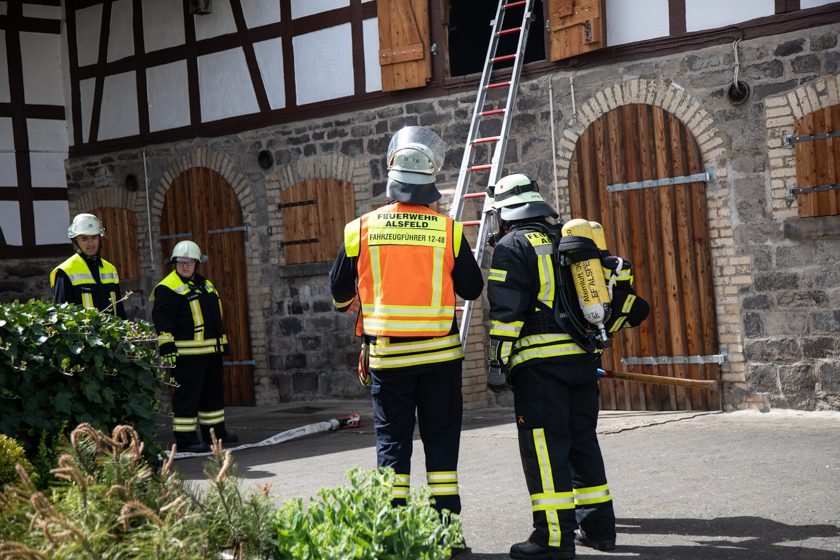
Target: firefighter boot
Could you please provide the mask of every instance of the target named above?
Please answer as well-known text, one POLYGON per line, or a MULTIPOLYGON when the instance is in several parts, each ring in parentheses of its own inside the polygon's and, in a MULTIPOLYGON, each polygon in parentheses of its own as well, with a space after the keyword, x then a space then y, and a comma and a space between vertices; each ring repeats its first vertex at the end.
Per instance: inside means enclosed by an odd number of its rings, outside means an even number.
POLYGON ((545 546, 535 543, 529 539, 529 540, 512 545, 510 552, 510 557, 515 560, 571 560, 575 558, 575 554, 574 550, 568 550, 552 547, 545 546))
POLYGON ((616 543, 615 539, 595 539, 589 536, 581 529, 577 529, 575 532, 575 541, 579 544, 593 548, 600 551, 613 551, 616 547, 616 543))
POLYGON ((197 453, 210 452, 210 446, 201 442, 194 430, 193 432, 174 432, 175 442, 177 446, 177 451, 182 452, 197 453))
POLYGON ((211 428, 214 431, 216 438, 221 440, 226 445, 239 442, 239 439, 237 435, 226 430, 224 421, 220 423, 211 425, 200 425, 203 441, 208 444, 212 444, 212 437, 210 433, 211 428))

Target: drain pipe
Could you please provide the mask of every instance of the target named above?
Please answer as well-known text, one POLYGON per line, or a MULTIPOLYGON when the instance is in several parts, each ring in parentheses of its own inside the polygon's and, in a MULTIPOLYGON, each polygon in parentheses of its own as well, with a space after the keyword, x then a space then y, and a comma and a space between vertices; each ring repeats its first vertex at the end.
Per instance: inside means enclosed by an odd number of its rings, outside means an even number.
POLYGON ((156 262, 154 256, 152 233, 151 218, 150 206, 149 187, 147 168, 146 153, 143 148, 142 153, 146 199, 147 217, 147 222, 149 242, 150 263, 153 274, 156 271, 156 262))
POLYGON ((551 147, 553 167, 554 207, 555 212, 559 212, 559 197, 557 171, 556 141, 555 134, 554 117, 553 82, 554 73, 549 78, 549 98, 550 120, 551 147))

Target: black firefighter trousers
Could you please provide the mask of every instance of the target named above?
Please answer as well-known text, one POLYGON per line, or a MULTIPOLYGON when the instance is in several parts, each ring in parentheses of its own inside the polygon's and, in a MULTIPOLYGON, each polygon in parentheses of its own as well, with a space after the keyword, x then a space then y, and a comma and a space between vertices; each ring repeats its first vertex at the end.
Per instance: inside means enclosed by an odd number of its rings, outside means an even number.
POLYGON ((446 509, 453 513, 461 513, 461 504, 457 480, 457 468, 463 408, 462 389, 462 359, 445 362, 387 369, 371 370, 372 383, 371 387, 373 418, 376 435, 377 465, 381 467, 391 467, 397 475, 393 504, 404 504, 408 495, 415 420, 415 411, 425 455, 427 481, 434 500, 433 507, 439 511, 446 509))
POLYGON ((512 377, 515 411, 521 459, 528 489, 531 494, 534 530, 530 538, 536 544, 574 551, 574 531, 579 525, 591 538, 599 540, 615 539, 615 519, 612 501, 609 493, 603 460, 596 433, 599 394, 595 362, 588 361, 565 364, 549 359, 533 359, 515 368, 512 377))

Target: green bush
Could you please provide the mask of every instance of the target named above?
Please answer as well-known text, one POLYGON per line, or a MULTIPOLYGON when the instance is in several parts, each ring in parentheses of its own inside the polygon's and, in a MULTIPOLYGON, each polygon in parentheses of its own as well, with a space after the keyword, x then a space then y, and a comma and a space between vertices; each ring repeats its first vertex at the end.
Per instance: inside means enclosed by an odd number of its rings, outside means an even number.
POLYGON ((58 305, 37 300, 0 305, 0 432, 12 436, 23 444, 29 456, 33 457, 41 442, 53 443, 69 427, 84 423, 109 431, 118 424, 132 424, 150 451, 155 433, 154 415, 159 405, 155 393, 156 384, 161 376, 155 349, 151 342, 156 336, 151 326, 143 321, 125 321, 108 314, 67 304, 58 305))
POLYGON ((23 447, 14 439, 3 434, 0 434, 0 490, 7 484, 20 482, 19 476, 16 470, 16 465, 20 464, 29 475, 31 477, 34 471, 32 464, 27 460, 23 447))
POLYGON ((428 488, 414 493, 405 507, 391 507, 391 492, 394 476, 391 470, 366 471, 355 468, 348 473, 350 486, 321 489, 318 493, 318 500, 310 500, 308 510, 301 499, 293 499, 281 506, 275 517, 280 557, 284 559, 309 560, 340 558, 344 560, 432 560, 449 558, 452 547, 463 543, 459 517, 446 514, 442 518, 430 505, 428 488))
POLYGON ((174 473, 170 459, 157 472, 143 459, 142 444, 136 431, 127 426, 118 426, 109 437, 89 425, 81 425, 72 432, 68 449, 63 453, 53 474, 63 482, 42 493, 25 476, 21 486, 7 486, 0 498, 0 558, 48 558, 66 560, 112 559, 175 560, 219 559, 222 551, 230 551, 237 560, 260 560, 276 558, 276 546, 271 537, 273 502, 266 491, 243 495, 239 492, 230 453, 223 452, 218 441, 206 471, 210 484, 204 493, 197 492, 188 486, 174 473))

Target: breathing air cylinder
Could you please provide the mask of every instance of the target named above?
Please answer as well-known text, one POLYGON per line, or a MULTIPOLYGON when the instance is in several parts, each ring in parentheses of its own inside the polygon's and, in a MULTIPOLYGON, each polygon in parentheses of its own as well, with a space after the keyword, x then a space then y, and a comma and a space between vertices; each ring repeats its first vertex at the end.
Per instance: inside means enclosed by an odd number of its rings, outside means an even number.
POLYGON ((588 221, 592 231, 592 238, 597 246, 601 251, 606 251, 607 248, 604 230, 601 224, 595 221, 588 221))
MULTIPOLYGON (((609 293, 605 281, 600 259, 596 258, 591 258, 571 264, 571 270, 573 281, 583 315, 586 320, 600 330, 602 340, 606 341, 608 337, 603 324, 609 319, 610 311, 610 302, 609 293)), ((589 238, 597 243, 596 235, 589 221, 580 218, 570 220, 562 226, 562 236, 573 236, 589 238)), ((603 239, 603 229, 599 233, 603 239)))

